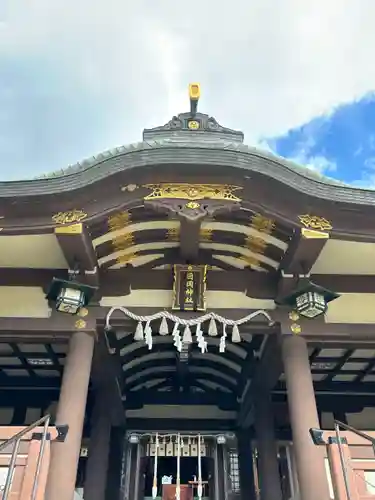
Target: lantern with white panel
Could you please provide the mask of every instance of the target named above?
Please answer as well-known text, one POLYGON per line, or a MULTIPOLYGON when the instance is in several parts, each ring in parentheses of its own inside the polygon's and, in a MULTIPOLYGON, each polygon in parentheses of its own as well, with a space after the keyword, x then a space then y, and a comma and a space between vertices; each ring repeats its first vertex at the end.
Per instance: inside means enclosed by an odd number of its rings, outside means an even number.
POLYGON ((326 313, 328 307, 328 303, 334 300, 340 296, 339 294, 318 285, 305 278, 301 278, 298 282, 297 287, 289 294, 278 301, 278 304, 283 305, 288 305, 295 309, 301 316, 312 319, 326 313))
POLYGON ((79 313, 80 310, 89 303, 97 288, 70 280, 64 280, 56 278, 53 278, 50 288, 46 296, 47 299, 55 303, 55 306, 57 311, 74 315, 79 313))

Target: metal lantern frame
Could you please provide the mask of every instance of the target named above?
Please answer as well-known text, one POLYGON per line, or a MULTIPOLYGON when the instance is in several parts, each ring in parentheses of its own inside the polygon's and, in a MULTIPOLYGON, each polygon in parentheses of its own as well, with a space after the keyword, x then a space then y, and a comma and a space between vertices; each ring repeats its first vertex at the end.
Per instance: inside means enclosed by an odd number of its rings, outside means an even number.
POLYGON ((297 287, 289 294, 278 301, 278 305, 287 305, 295 309, 302 316, 308 319, 313 319, 325 313, 327 309, 328 303, 341 296, 337 293, 314 283, 306 278, 301 278, 298 282, 297 287))
POLYGON ((73 315, 78 313, 81 308, 85 306, 89 303, 97 288, 89 285, 83 284, 73 280, 66 280, 55 278, 53 278, 50 288, 46 296, 47 300, 52 301, 56 304, 56 309, 61 312, 65 312, 73 315), (73 300, 72 302, 67 301, 67 306, 71 305, 72 306, 76 305, 77 307, 76 312, 67 311, 62 310, 64 309, 59 309, 59 304, 64 304, 64 290, 74 290, 80 292, 80 294, 77 300, 75 305, 73 300))

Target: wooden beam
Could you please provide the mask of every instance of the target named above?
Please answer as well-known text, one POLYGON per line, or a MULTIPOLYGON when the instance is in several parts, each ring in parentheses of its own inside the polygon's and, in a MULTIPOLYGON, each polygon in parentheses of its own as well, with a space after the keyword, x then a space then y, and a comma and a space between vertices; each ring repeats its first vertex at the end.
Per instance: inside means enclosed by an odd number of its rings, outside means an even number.
POLYGON ((235 411, 237 408, 236 396, 220 391, 207 390, 206 392, 194 392, 186 393, 173 391, 169 392, 161 392, 155 391, 152 387, 152 389, 133 391, 127 396, 126 403, 126 409, 140 408, 146 405, 180 405, 184 406, 189 405, 198 405, 217 406, 226 411, 235 411))
POLYGON ((80 280, 83 277, 84 282, 92 286, 99 286, 98 271, 98 265, 96 256, 92 241, 87 229, 82 223, 80 223, 67 226, 57 226, 54 231, 66 260, 70 269, 73 270, 78 266, 80 273, 80 280))
POLYGON ((329 234, 325 232, 319 232, 303 228, 301 229, 296 229, 282 260, 280 264, 279 270, 287 274, 293 274, 297 275, 302 274, 308 274, 316 261, 329 238, 329 234))
POLYGON ((0 378, 0 389, 38 389, 42 390, 47 389, 59 389, 61 382, 61 377, 36 377, 24 376, 25 377, 12 376, 14 377, 1 375, 0 378))
POLYGON ((199 252, 200 230, 201 224, 201 220, 190 220, 184 217, 180 217, 180 253, 182 257, 186 263, 200 263, 197 260, 199 252))
MULTIPOLYGON (((173 285, 173 276, 170 270, 153 270, 144 266, 136 268, 128 266, 120 269, 102 269, 98 270, 100 281, 100 292, 102 296, 119 296, 128 295, 130 291, 140 289, 171 290, 173 285)), ((278 283, 280 276, 276 273, 267 273, 252 271, 248 269, 219 271, 211 270, 207 273, 207 290, 236 291, 242 292, 253 298, 266 299, 274 299, 277 293, 278 283)), ((0 286, 35 286, 47 289, 53 277, 68 279, 68 269, 56 269, 0 268, 0 286)), ((347 275, 311 274, 310 279, 317 284, 340 293, 375 293, 375 281, 371 275, 347 275)), ((294 281, 293 277, 283 276, 282 278, 285 287, 293 285, 294 281)))
MULTIPOLYGON (((375 392, 375 383, 371 382, 326 382, 323 381, 319 382, 314 382, 315 395, 332 395, 336 394, 338 396, 345 397, 346 399, 348 393, 355 395, 365 395, 372 396, 375 392)), ((287 390, 285 382, 278 382, 274 389, 274 393, 286 393, 287 390)))
MULTIPOLYGON (((365 394, 352 394, 348 392, 347 394, 336 394, 327 392, 325 393, 316 393, 315 395, 318 407, 319 410, 323 412, 344 411, 347 413, 359 413, 366 407, 372 407, 374 403, 373 395, 365 394)), ((272 401, 276 404, 287 403, 287 392, 274 392, 272 395, 272 401)))
POLYGON ((174 418, 141 418, 127 417, 126 421, 128 430, 145 431, 143 432, 152 431, 156 432, 165 431, 184 431, 188 432, 195 431, 202 432, 206 431, 207 433, 231 431, 233 432, 236 423, 234 419, 206 419, 198 418, 194 419, 174 418))
POLYGON ((52 309, 49 318, 20 318, 4 317, 0 318, 0 329, 1 341, 5 342, 8 337, 12 343, 25 338, 42 339, 52 339, 57 336, 63 339, 68 338, 72 331, 76 331, 78 327, 82 331, 96 333, 96 315, 100 310, 93 308, 89 308, 89 314, 83 319, 76 315, 65 314, 52 309), (81 318, 83 321, 76 325, 81 318))

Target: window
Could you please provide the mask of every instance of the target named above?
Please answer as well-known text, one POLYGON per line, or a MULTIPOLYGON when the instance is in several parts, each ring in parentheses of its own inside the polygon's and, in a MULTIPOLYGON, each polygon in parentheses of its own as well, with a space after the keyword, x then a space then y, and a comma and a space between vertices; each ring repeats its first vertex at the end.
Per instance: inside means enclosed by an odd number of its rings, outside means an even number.
POLYGON ((240 484, 239 469, 238 454, 234 451, 229 451, 229 458, 230 476, 231 482, 232 492, 236 493, 240 492, 240 484))

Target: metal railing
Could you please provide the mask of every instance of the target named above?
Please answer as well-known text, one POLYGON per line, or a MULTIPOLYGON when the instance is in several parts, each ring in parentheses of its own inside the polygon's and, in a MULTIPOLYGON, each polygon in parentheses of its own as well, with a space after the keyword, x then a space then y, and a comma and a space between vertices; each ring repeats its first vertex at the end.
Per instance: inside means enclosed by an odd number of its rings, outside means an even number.
POLYGON ((356 429, 349 425, 339 421, 335 419, 334 424, 334 428, 336 436, 339 453, 340 461, 343 474, 345 489, 348 500, 351 500, 352 497, 349 484, 348 465, 345 459, 344 452, 342 446, 343 440, 342 442, 340 429, 342 429, 353 433, 362 438, 371 442, 372 447, 375 455, 375 438, 374 438, 363 432, 356 429))
POLYGON ((31 496, 29 500, 35 500, 37 495, 38 483, 45 448, 45 444, 48 437, 48 430, 51 417, 47 415, 27 427, 7 440, 0 444, 0 452, 12 445, 14 445, 11 456, 7 475, 2 494, 2 500, 8 500, 10 492, 19 449, 22 438, 34 429, 43 425, 43 431, 41 434, 40 442, 41 442, 38 455, 31 496))

